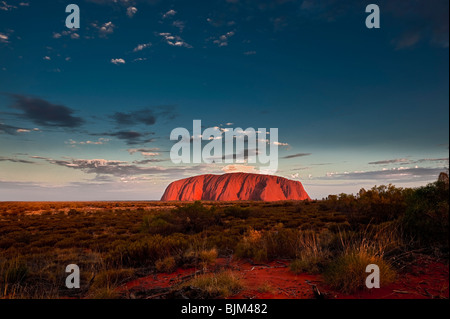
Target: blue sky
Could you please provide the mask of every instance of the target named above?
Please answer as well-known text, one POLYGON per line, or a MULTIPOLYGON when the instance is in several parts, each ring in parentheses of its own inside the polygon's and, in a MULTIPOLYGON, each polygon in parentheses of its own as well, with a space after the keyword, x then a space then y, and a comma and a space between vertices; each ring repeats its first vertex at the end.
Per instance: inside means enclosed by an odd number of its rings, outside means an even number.
POLYGON ((298 0, 258 1, 246 0, 194 1, 120 0, 48 1, 0 0, 0 200, 111 200, 158 199, 172 180, 206 173, 221 174, 238 170, 252 171, 254 165, 199 164, 175 165, 169 159, 171 129, 178 127, 192 128, 192 121, 200 118, 205 127, 279 128, 279 175, 301 181, 313 199, 344 192, 355 193, 362 187, 392 183, 399 186, 419 186, 435 180, 440 172, 448 170, 449 83, 448 1, 378 1, 381 13, 381 29, 367 29, 365 7, 374 1, 298 0), (81 29, 70 30, 65 27, 66 5, 76 2, 81 12, 81 29))

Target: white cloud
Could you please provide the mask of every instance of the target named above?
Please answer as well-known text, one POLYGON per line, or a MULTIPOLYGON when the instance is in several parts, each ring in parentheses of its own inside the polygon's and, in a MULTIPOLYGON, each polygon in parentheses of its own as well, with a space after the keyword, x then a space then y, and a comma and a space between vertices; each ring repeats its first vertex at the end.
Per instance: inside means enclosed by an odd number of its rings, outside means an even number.
POLYGON ((128 162, 114 160, 96 159, 89 160, 81 159, 75 159, 70 163, 66 163, 65 166, 74 167, 85 167, 90 168, 94 167, 115 166, 123 164, 128 162))
POLYGON ((228 165, 222 168, 222 172, 223 171, 227 173, 239 172, 252 173, 258 173, 258 172, 254 166, 245 165, 231 164, 232 165, 228 165))
POLYGON ((415 163, 432 162, 449 162, 449 158, 448 157, 446 158, 434 158, 420 159, 416 161, 412 162, 415 163))
POLYGON ((167 44, 171 45, 172 46, 181 47, 192 48, 192 46, 187 43, 180 37, 176 35, 172 35, 171 33, 159 33, 159 35, 163 37, 167 44))
POLYGON ((65 144, 74 145, 101 145, 105 144, 110 141, 110 139, 104 138, 100 138, 96 141, 89 141, 91 140, 86 141, 82 141, 78 142, 72 139, 69 139, 69 140, 65 142, 65 144))
POLYGON ((110 21, 111 22, 107 22, 102 25, 99 25, 95 23, 92 23, 91 26, 98 30, 100 38, 101 37, 108 37, 106 36, 113 33, 116 26, 110 21))
POLYGON ((17 7, 13 5, 9 5, 9 4, 5 2, 7 1, 1 1, 0 4, 0 10, 5 11, 11 11, 12 9, 16 9, 17 7))
POLYGON ((73 39, 79 39, 80 37, 81 36, 77 33, 76 33, 75 29, 71 29, 69 30, 65 30, 59 33, 57 32, 53 32, 52 38, 57 39, 67 36, 73 39))
POLYGON ((230 31, 223 35, 222 35, 218 38, 214 40, 213 39, 213 43, 219 46, 220 47, 228 46, 228 44, 229 38, 230 38, 235 35, 235 33, 234 31, 230 31))
POLYGON ((174 16, 177 12, 174 10, 170 10, 168 11, 164 14, 163 14, 162 18, 163 16, 163 19, 167 19, 166 18, 174 16))
POLYGON ((327 173, 325 177, 319 179, 352 180, 376 180, 382 183, 405 181, 429 181, 436 180, 440 172, 444 171, 448 171, 448 167, 442 167, 428 168, 415 166, 414 168, 402 167, 389 169, 383 168, 382 170, 374 171, 359 171, 339 173, 337 172, 331 173, 327 173))
MULTIPOLYGON (((0 1, 0 11, 13 11, 11 10, 16 9, 19 7, 12 5, 9 4, 5 1, 0 1)), ((27 2, 21 2, 20 1, 19 6, 29 6, 29 3, 27 2)))
POLYGON ((159 153, 149 152, 142 152, 141 153, 143 156, 152 157, 161 155, 159 153))
POLYGON ((127 13, 126 13, 128 17, 132 18, 137 12, 139 10, 135 7, 128 7, 127 9, 127 13))
POLYGON ((139 44, 135 49, 134 47, 133 52, 136 52, 141 51, 146 48, 150 47, 153 44, 151 43, 146 43, 144 44, 139 44))
POLYGON ((9 43, 9 36, 7 34, 1 33, 0 34, 0 43, 9 43))
POLYGON ((182 21, 177 20, 172 23, 173 26, 178 28, 180 31, 181 32, 183 31, 185 27, 185 23, 182 21))
POLYGON ((125 64, 126 62, 125 60, 121 58, 116 58, 118 59, 111 59, 111 63, 115 64, 116 65, 121 64, 125 64))
POLYGON ((129 154, 132 155, 135 153, 140 152, 143 156, 143 153, 149 153, 161 150, 158 148, 143 148, 139 149, 133 148, 135 149, 128 149, 129 154))
POLYGON ((276 141, 272 143, 277 146, 289 146, 289 144, 288 143, 284 143, 276 141))
POLYGON ((99 31, 104 34, 108 34, 113 33, 115 26, 112 22, 107 22, 100 27, 99 31))

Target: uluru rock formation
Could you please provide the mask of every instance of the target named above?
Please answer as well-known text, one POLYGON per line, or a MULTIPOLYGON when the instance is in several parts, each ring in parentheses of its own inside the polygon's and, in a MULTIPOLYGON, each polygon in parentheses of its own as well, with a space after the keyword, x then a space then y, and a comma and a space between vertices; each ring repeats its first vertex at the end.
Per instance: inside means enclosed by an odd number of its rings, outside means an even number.
POLYGON ((258 201, 304 200, 310 200, 309 196, 304 189, 302 183, 277 176, 245 173, 231 173, 220 175, 202 175, 188 178, 172 182, 166 189, 160 201, 192 201, 199 200, 222 201, 253 200, 258 201))

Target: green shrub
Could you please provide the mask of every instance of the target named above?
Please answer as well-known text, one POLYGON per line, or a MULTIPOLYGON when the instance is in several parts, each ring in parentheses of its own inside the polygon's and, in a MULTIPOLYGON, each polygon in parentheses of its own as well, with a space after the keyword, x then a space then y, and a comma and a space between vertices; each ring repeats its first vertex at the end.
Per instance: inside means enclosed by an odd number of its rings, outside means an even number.
POLYGON ((220 219, 218 215, 214 206, 209 209, 206 208, 200 201, 196 201, 195 203, 180 207, 174 210, 172 213, 178 217, 180 222, 184 225, 183 229, 183 233, 197 233, 202 231, 213 225, 220 224, 220 219))
POLYGON ((116 244, 114 249, 110 252, 107 258, 107 262, 118 265, 131 266, 149 266, 158 260, 170 256, 179 255, 188 247, 189 243, 185 236, 179 234, 175 234, 167 237, 164 237, 160 235, 156 235, 137 241, 130 243, 116 244))
POLYGON ((182 231, 182 224, 177 225, 170 214, 171 213, 164 212, 151 216, 144 216, 143 225, 142 223, 141 229, 144 231, 155 234, 168 235, 173 233, 182 231))
POLYGON ((437 182, 417 189, 409 196, 407 209, 402 221, 406 233, 416 239, 422 245, 436 244, 445 247, 448 251, 449 228, 449 189, 448 184, 441 182, 437 182))
POLYGON ((149 216, 145 216, 140 230, 151 233, 167 235, 172 234, 177 232, 187 234, 198 233, 212 226, 220 223, 219 215, 216 212, 214 207, 207 208, 200 202, 198 201, 194 203, 179 207, 169 212, 162 212, 149 216))
POLYGON ((276 230, 265 232, 263 238, 267 251, 267 256, 269 259, 284 258, 294 258, 297 256, 299 249, 299 231, 294 229, 286 229, 281 227, 276 230))
POLYGON ((226 216, 230 216, 235 218, 246 219, 250 216, 250 209, 248 208, 243 208, 239 206, 232 206, 224 209, 224 213, 226 216))

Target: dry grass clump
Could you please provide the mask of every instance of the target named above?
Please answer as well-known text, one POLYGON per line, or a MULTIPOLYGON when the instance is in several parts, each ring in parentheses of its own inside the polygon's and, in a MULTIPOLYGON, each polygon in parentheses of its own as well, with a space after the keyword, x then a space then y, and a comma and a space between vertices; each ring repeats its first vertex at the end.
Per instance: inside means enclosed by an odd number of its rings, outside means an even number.
POLYGON ((184 286, 189 286, 197 288, 203 291, 212 298, 226 298, 238 293, 244 287, 238 274, 229 270, 217 273, 207 274, 200 275, 196 277, 184 284, 184 286))
POLYGON ((352 252, 348 252, 340 256, 332 263, 324 274, 325 280, 334 288, 344 293, 352 293, 366 288, 365 282, 367 277, 369 274, 365 272, 367 265, 374 264, 378 266, 380 270, 380 286, 386 285, 393 282, 396 276, 395 272, 389 263, 385 261, 382 257, 371 254, 367 251, 354 251, 352 252))
POLYGON ((122 284, 133 277, 135 270, 133 269, 106 269, 97 273, 95 276, 91 286, 90 285, 89 290, 88 297, 94 299, 116 299, 120 297, 120 292, 116 289, 122 284))
POLYGON ((342 250, 332 262, 330 262, 324 273, 324 277, 327 283, 342 292, 347 293, 352 293, 366 288, 365 280, 369 274, 366 271, 366 267, 371 264, 377 265, 380 270, 380 286, 386 285, 393 282, 396 276, 396 272, 389 262, 384 257, 387 251, 400 244, 401 240, 398 236, 398 233, 384 229, 374 234, 365 231, 357 236, 350 236, 344 237, 341 233, 342 250))
POLYGON ((311 231, 304 231, 299 233, 298 250, 297 258, 290 264, 290 269, 295 273, 305 273, 316 274, 321 273, 328 262, 331 255, 330 247, 329 246, 331 242, 331 234, 327 232, 319 233, 311 231))
POLYGON ((174 257, 171 256, 157 261, 156 260, 155 267, 158 272, 165 273, 169 273, 173 272, 176 268, 176 261, 174 257))

